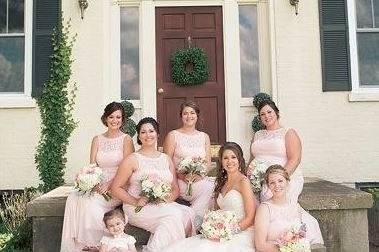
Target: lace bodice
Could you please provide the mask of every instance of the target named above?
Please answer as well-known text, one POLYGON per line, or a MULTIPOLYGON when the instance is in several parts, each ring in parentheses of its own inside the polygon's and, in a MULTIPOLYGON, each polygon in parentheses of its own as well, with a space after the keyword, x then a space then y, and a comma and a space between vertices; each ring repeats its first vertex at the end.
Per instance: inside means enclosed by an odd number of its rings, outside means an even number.
POLYGON ((173 162, 176 168, 178 165, 183 158, 188 157, 205 157, 206 155, 205 145, 206 139, 205 135, 206 136, 204 132, 197 132, 196 134, 190 135, 183 133, 179 132, 178 130, 174 130, 173 133, 174 133, 175 143, 175 148, 173 156, 173 162))
POLYGON ((234 189, 232 189, 226 193, 224 197, 220 192, 219 196, 218 194, 217 203, 221 210, 231 211, 235 213, 239 221, 243 219, 245 216, 243 200, 242 196, 240 192, 234 189))
POLYGON ((113 138, 108 138, 102 135, 97 136, 98 138, 98 148, 96 156, 96 161, 99 167, 103 169, 105 177, 104 180, 107 181, 112 180, 115 175, 117 171, 118 166, 123 159, 124 148, 123 150, 125 134, 121 134, 119 137, 113 138))
POLYGON ((157 157, 153 157, 153 158, 145 156, 137 152, 133 153, 138 161, 138 168, 134 171, 129 180, 128 193, 134 197, 139 198, 141 190, 140 180, 145 176, 153 176, 166 182, 171 184, 173 179, 173 175, 170 170, 169 162, 169 158, 166 154, 162 153, 157 157))
POLYGON ((289 203, 282 206, 275 205, 269 202, 262 202, 262 204, 266 204, 268 207, 270 215, 270 221, 268 231, 268 241, 275 241, 295 223, 301 222, 301 208, 297 203, 293 204, 289 203))

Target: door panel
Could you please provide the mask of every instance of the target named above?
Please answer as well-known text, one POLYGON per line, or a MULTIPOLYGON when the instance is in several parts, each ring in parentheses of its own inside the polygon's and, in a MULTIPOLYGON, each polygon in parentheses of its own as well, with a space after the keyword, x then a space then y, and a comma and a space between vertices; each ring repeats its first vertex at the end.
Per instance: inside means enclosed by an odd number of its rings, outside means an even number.
POLYGON ((156 54, 157 76, 157 89, 164 92, 157 92, 157 114, 161 129, 161 135, 160 144, 162 144, 163 138, 170 130, 180 127, 181 121, 179 114, 180 104, 185 101, 192 100, 199 104, 201 112, 198 124, 198 128, 209 134, 213 144, 222 144, 225 140, 225 106, 223 52, 222 29, 222 7, 163 7, 161 8, 156 8, 156 54), (206 53, 208 58, 209 76, 208 80, 202 84, 196 86, 186 87, 181 87, 172 83, 171 74, 171 66, 170 59, 173 53, 180 49, 190 47, 201 47, 206 53))

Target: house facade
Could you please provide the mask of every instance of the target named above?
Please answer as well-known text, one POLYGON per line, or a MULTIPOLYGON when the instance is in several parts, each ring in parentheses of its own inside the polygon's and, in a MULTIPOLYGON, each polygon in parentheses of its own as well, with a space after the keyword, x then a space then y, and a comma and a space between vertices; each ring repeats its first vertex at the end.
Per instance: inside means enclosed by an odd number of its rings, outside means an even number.
POLYGON ((289 0, 194 0, 190 1, 158 0, 101 0, 89 0, 82 19, 78 1, 25 0, 21 1, 0 0, 0 172, 0 190, 20 188, 39 184, 34 158, 40 130, 39 112, 33 97, 40 93, 41 85, 48 75, 49 35, 62 10, 64 20, 71 20, 71 32, 78 35, 73 50, 72 81, 78 86, 74 115, 79 123, 71 138, 67 156, 66 181, 71 182, 75 171, 88 163, 91 138, 105 130, 100 120, 104 106, 112 101, 130 100, 137 109, 133 117, 136 121, 145 116, 158 118, 162 128, 161 138, 179 123, 179 104, 186 99, 196 100, 201 108, 201 128, 210 134, 212 143, 216 145, 226 141, 234 141, 241 144, 248 160, 250 141, 252 137, 251 120, 256 113, 251 98, 258 92, 270 93, 279 108, 282 125, 296 129, 301 137, 303 146, 302 166, 305 176, 321 178, 353 186, 357 182, 379 182, 379 139, 376 135, 379 128, 379 10, 376 1, 341 0, 299 1, 297 16, 289 0), (170 57, 177 49, 200 46, 208 55, 209 77, 205 83, 191 87, 181 87, 172 83, 170 57))

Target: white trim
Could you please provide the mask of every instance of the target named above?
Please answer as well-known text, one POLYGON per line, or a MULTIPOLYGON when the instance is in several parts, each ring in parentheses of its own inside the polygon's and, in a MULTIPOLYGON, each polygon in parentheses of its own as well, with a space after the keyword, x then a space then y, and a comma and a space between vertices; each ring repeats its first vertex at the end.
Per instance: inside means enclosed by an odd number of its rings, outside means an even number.
POLYGON ((351 71, 350 72, 351 76, 352 90, 349 95, 349 101, 353 102, 360 101, 379 101, 379 86, 367 87, 360 86, 359 75, 358 48, 357 50, 357 30, 365 30, 363 29, 357 29, 356 22, 356 9, 355 0, 347 0, 348 27, 349 33, 349 46, 351 71))
POLYGON ((275 0, 271 0, 273 1, 269 1, 269 21, 270 29, 269 27, 270 39, 270 46, 271 52, 270 50, 271 58, 271 71, 272 93, 272 99, 277 103, 279 103, 278 96, 279 98, 278 91, 279 93, 278 89, 277 68, 277 64, 278 66, 277 57, 276 34, 277 34, 276 30, 275 9, 275 0))
MULTIPOLYGON (((32 86, 32 29, 33 7, 33 0, 25 0, 24 11, 24 89, 23 93, 19 94, 5 93, 0 93, 0 108, 9 108, 13 107, 17 108, 24 107, 36 107, 35 101, 31 98, 32 86)), ((9 34, 9 36, 17 36, 22 34, 20 32, 15 34, 9 34)))

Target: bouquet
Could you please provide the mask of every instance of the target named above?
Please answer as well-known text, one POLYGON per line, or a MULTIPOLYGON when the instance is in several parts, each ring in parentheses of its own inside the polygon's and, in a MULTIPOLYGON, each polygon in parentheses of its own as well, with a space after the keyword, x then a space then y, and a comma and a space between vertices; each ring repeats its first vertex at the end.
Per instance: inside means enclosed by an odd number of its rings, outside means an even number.
POLYGON ((247 175, 250 181, 252 188, 252 189, 255 194, 259 194, 260 193, 262 189, 262 185, 264 181, 264 176, 266 171, 269 166, 266 162, 257 160, 258 159, 255 159, 250 163, 249 168, 251 168, 247 171, 247 175))
POLYGON ((201 226, 201 231, 200 231, 205 238, 217 241, 221 241, 230 240, 234 234, 236 234, 239 229, 237 217, 233 212, 229 211, 219 210, 211 211, 205 214, 203 222, 201 226))
MULTIPOLYGON (((140 196, 148 198, 148 201, 152 203, 165 202, 167 197, 170 195, 171 191, 171 185, 153 176, 145 176, 140 180, 141 186, 141 191, 140 196)), ((135 209, 136 214, 138 212, 142 209, 142 206, 137 206, 135 209)))
MULTIPOLYGON (((200 157, 188 157, 181 160, 181 161, 178 166, 178 172, 185 175, 192 175, 190 176, 196 175, 205 176, 207 171, 206 169, 207 165, 207 163, 205 159, 200 157)), ((188 183, 187 187, 186 194, 190 196, 192 195, 192 186, 193 180, 189 180, 188 183)))
POLYGON ((288 231, 281 235, 277 242, 279 247, 279 251, 282 252, 311 252, 310 246, 310 242, 309 241, 305 239, 306 231, 306 226, 305 224, 300 222, 295 222, 288 231))
MULTIPOLYGON (((100 184, 102 182, 103 176, 103 172, 101 168, 100 168, 95 164, 90 164, 90 165, 83 168, 79 174, 77 174, 75 181, 75 188, 81 195, 85 195, 90 196, 93 192, 96 186, 100 184)), ((109 201, 111 197, 106 193, 101 195, 107 200, 108 201, 109 201)))

